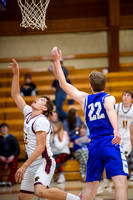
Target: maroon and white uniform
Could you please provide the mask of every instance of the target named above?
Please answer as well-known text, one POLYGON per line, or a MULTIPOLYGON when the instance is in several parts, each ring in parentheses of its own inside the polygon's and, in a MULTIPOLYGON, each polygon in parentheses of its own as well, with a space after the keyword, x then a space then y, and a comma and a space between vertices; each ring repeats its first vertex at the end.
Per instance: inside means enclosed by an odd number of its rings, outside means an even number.
POLYGON ((121 138, 121 145, 122 145, 126 156, 128 156, 130 153, 132 149, 130 138, 130 126, 133 122, 133 105, 132 103, 130 107, 127 107, 129 108, 124 107, 123 103, 118 103, 120 104, 116 104, 115 107, 118 117, 118 122, 119 130, 121 138))
POLYGON ((46 143, 45 149, 41 155, 28 167, 25 174, 24 173, 24 178, 21 184, 21 188, 20 191, 25 192, 29 192, 33 193, 34 191, 34 185, 38 184, 42 184, 45 186, 49 186, 55 170, 55 161, 53 157, 52 156, 53 154, 51 150, 50 144, 50 140, 51 128, 49 120, 42 114, 40 114, 32 118, 31 119, 32 109, 30 106, 26 105, 23 111, 25 117, 24 126, 24 140, 26 151, 28 158, 30 157, 36 148, 37 147, 36 132, 40 131, 44 131, 47 132, 46 143))

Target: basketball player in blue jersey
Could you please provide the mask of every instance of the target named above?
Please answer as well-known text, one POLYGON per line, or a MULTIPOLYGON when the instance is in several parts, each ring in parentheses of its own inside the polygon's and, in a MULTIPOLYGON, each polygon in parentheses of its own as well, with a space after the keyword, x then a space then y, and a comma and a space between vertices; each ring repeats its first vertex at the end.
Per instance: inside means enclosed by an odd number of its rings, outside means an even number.
POLYGON ((15 175, 16 181, 21 182, 20 194, 19 195, 19 200, 31 200, 34 193, 39 198, 54 200, 80 200, 79 196, 74 195, 56 188, 48 188, 49 186, 55 170, 55 161, 52 155, 53 155, 50 145, 50 140, 51 128, 50 123, 47 117, 52 113, 53 107, 51 100, 46 95, 40 96, 42 97, 36 99, 29 107, 24 100, 20 95, 19 84, 19 66, 16 60, 12 59, 12 64, 11 62, 9 68, 11 68, 13 72, 13 78, 12 83, 11 94, 14 100, 21 112, 23 112, 25 118, 24 123, 24 136, 25 146, 28 158, 24 163, 17 171, 15 175))
POLYGON ((61 69, 60 63, 60 59, 62 55, 61 51, 57 52, 57 47, 52 48, 52 58, 54 62, 53 71, 58 78, 60 85, 65 92, 75 100, 81 104, 85 116, 86 122, 90 132, 90 137, 91 141, 89 145, 89 156, 87 164, 86 180, 86 184, 84 194, 81 200, 94 200, 102 175, 105 166, 107 178, 112 178, 115 188, 115 200, 127 200, 127 182, 128 170, 127 163, 122 147, 120 146, 120 142, 121 138, 118 130, 117 117, 116 112, 114 108, 115 102, 115 97, 111 96, 104 92, 104 90, 106 83, 106 78, 104 74, 96 71, 92 71, 89 77, 90 85, 92 92, 91 96, 84 92, 82 92, 75 88, 74 86, 67 83, 61 69))

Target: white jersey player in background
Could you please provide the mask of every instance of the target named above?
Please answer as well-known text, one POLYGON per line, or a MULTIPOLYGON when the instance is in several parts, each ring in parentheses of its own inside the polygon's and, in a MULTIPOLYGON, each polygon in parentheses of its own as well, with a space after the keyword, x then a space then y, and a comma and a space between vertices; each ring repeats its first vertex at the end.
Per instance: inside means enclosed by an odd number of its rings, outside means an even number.
POLYGON ((121 144, 123 147, 125 154, 126 155, 129 166, 129 170, 131 175, 130 180, 133 181, 133 161, 132 155, 133 157, 133 152, 132 147, 133 149, 133 143, 132 139, 133 135, 133 106, 132 102, 133 94, 131 91, 127 90, 126 89, 123 93, 122 98, 122 102, 118 104, 115 105, 116 110, 117 112, 118 118, 118 122, 119 130, 121 137, 121 144))
POLYGON ((29 106, 25 103, 24 99, 20 96, 19 81, 19 66, 17 62, 13 58, 10 64, 9 68, 11 68, 13 72, 13 78, 12 83, 11 94, 15 102, 20 110, 24 114, 25 118, 24 125, 24 138, 28 159, 24 163, 17 171, 15 175, 16 181, 22 182, 19 196, 19 200, 28 200, 32 199, 33 194, 40 198, 55 200, 80 200, 79 197, 61 190, 56 188, 48 188, 55 170, 55 160, 53 159, 51 149, 49 145, 50 139, 50 123, 47 117, 51 114, 53 110, 53 106, 51 100, 45 95, 37 99, 29 106))
POLYGON ((132 96, 132 92, 127 90, 123 92, 122 98, 122 102, 115 105, 115 107, 118 117, 118 122, 119 130, 121 137, 121 142, 120 142, 123 147, 126 158, 129 155, 132 149, 132 147, 130 137, 130 127, 133 121, 133 111, 132 96))

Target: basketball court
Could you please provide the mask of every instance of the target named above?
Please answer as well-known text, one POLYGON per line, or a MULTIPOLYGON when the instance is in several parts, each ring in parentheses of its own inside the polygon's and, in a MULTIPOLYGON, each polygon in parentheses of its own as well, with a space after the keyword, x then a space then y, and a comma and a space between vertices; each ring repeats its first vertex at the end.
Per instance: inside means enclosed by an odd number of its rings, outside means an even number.
MULTIPOLYGON (((78 195, 83 189, 85 185, 86 184, 80 181, 66 181, 66 182, 61 184, 53 183, 52 182, 51 187, 56 187, 61 189, 72 193, 76 195, 78 195)), ((11 187, 1 187, 0 190, 0 199, 3 200, 18 200, 18 197, 20 185, 18 184, 15 185, 11 187)), ((95 200, 113 200, 114 198, 114 188, 111 181, 112 189, 112 191, 108 191, 106 190, 102 193, 96 196, 95 200)), ((128 200, 133 200, 133 182, 128 182, 128 200)), ((34 195, 33 200, 38 200, 34 195)))

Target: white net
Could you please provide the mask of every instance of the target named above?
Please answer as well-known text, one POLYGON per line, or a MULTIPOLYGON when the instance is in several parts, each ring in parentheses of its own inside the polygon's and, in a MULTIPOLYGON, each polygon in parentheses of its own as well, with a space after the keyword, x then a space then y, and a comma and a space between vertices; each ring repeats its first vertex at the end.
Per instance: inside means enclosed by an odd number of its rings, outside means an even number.
POLYGON ((22 21, 20 25, 20 26, 25 28, 30 27, 33 29, 35 28, 43 30, 47 27, 45 23, 46 15, 47 8, 50 1, 51 0, 17 0, 18 2, 18 4, 21 10, 22 16, 22 21))

